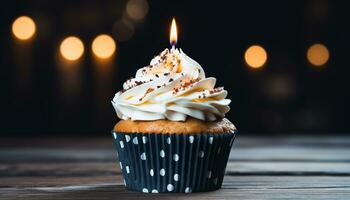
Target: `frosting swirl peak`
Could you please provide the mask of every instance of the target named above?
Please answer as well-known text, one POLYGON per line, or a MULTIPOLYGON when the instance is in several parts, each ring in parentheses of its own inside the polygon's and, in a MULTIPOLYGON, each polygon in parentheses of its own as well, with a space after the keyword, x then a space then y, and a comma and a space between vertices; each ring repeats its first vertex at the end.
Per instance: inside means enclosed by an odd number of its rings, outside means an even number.
POLYGON ((137 72, 135 78, 128 79, 123 85, 123 90, 116 93, 112 101, 113 106, 115 109, 119 118, 123 119, 140 120, 149 120, 166 119, 174 121, 185 121, 188 116, 202 120, 211 121, 224 117, 229 110, 230 99, 225 99, 227 95, 227 91, 222 87, 215 88, 216 79, 211 77, 206 78, 204 71, 198 63, 189 57, 180 49, 166 49, 151 60, 150 65, 140 68, 137 72))

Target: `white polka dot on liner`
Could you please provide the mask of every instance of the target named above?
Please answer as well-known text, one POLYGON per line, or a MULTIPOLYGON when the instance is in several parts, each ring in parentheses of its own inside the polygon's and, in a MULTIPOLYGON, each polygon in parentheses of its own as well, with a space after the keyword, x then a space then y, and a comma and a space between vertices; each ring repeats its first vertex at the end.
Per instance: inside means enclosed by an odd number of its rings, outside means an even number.
POLYGON ((166 171, 164 170, 166 169, 161 169, 160 171, 160 175, 163 176, 165 176, 166 171))
POLYGON ((208 139, 209 144, 212 144, 213 142, 213 137, 209 137, 209 141, 208 139))
POLYGON ((173 160, 176 162, 179 161, 179 155, 178 154, 174 154, 173 156, 173 160))
POLYGON ((160 153, 160 157, 164 158, 165 157, 165 153, 164 150, 161 150, 160 153))
POLYGON ((152 193, 158 193, 158 190, 154 189, 153 188, 152 193))
POLYGON ((193 136, 189 136, 189 142, 192 143, 194 142, 194 137, 193 136))
POLYGON ((154 170, 152 169, 150 169, 150 175, 153 176, 154 176, 154 170))
POLYGON ((204 152, 202 151, 199 152, 199 157, 202 158, 204 157, 204 152))
POLYGON ((138 138, 136 137, 133 138, 133 143, 136 144, 138 144, 138 138))
POLYGON ((171 144, 171 138, 169 136, 167 139, 167 143, 170 144, 171 144))
POLYGON ((114 131, 113 134, 114 139, 118 138, 117 137, 116 133, 114 131))
POLYGON ((129 142, 131 139, 129 135, 125 135, 126 142, 129 142))
POLYGON ((173 176, 174 180, 175 181, 179 181, 179 175, 178 174, 174 174, 174 178, 173 176))
POLYGON ((210 171, 208 171, 207 179, 208 177, 210 180, 212 173, 211 171, 210 171))
POLYGON ((128 175, 130 172, 129 166, 126 166, 126 171, 128 175))
POLYGON ((145 136, 143 136, 142 139, 143 143, 146 144, 148 140, 149 139, 145 136))
POLYGON ((167 186, 167 190, 170 192, 174 190, 174 186, 172 184, 168 184, 167 186))
POLYGON ((124 144, 123 141, 118 142, 120 143, 120 147, 123 148, 124 148, 124 144))
POLYGON ((122 169, 123 169, 122 163, 120 162, 119 162, 121 170, 122 169))
POLYGON ((191 193, 192 191, 192 189, 188 187, 185 188, 185 193, 191 193))
POLYGON ((140 157, 142 161, 143 160, 146 160, 147 159, 146 156, 145 152, 143 152, 140 157))
POLYGON ((147 188, 144 188, 143 187, 142 192, 147 193, 149 192, 147 188))
POLYGON ((123 182, 126 187, 126 182, 124 178, 123 181, 123 182))

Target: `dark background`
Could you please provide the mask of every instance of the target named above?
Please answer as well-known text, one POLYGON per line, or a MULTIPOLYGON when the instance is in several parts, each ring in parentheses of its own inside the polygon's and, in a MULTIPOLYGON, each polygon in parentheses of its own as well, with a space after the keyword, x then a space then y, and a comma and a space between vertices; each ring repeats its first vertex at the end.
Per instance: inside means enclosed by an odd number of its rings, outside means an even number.
POLYGON ((241 133, 308 133, 312 134, 325 133, 345 133, 350 131, 347 114, 349 110, 349 64, 347 60, 349 51, 349 14, 346 3, 330 0, 278 1, 148 1, 148 13, 143 20, 134 20, 127 16, 125 9, 127 1, 33 1, 14 0, 1 7, 1 80, 1 134, 13 135, 18 134, 28 135, 53 134, 107 134, 118 119, 110 102, 116 92, 121 88, 123 81, 135 74, 137 69, 148 64, 153 56, 169 46, 169 28, 172 16, 176 17, 179 30, 179 41, 177 47, 181 47, 188 55, 200 63, 208 76, 217 77, 217 86, 225 86, 231 100, 231 110, 227 117, 236 124, 241 133), (91 43, 95 37, 102 33, 113 35, 117 43, 117 51, 114 59, 107 64, 97 64, 91 52, 91 43), (58 56, 58 47, 64 38, 73 35, 79 37, 85 45, 85 51, 79 62, 65 68, 58 56), (14 38, 11 31, 13 20, 22 15, 30 16, 36 23, 37 32, 30 42, 21 42, 14 38), (266 65, 261 69, 253 70, 246 65, 243 57, 246 49, 253 44, 258 44, 264 47, 269 55, 266 65), (330 58, 326 65, 316 68, 307 62, 306 53, 308 47, 315 43, 322 43, 329 49, 330 58), (120 22, 124 23, 124 28, 116 26, 120 22))

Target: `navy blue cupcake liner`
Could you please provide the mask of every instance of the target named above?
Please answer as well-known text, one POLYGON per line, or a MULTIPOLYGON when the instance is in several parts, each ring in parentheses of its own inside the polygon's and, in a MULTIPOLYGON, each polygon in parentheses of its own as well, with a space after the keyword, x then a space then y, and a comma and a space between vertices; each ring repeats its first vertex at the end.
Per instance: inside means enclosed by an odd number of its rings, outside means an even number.
POLYGON ((216 190, 220 188, 222 184, 229 155, 235 136, 235 132, 228 132, 220 134, 202 133, 204 134, 165 134, 143 133, 125 133, 112 131, 116 146, 121 169, 124 179, 124 184, 129 189, 146 193, 165 193, 172 192, 181 193, 202 192, 216 190))

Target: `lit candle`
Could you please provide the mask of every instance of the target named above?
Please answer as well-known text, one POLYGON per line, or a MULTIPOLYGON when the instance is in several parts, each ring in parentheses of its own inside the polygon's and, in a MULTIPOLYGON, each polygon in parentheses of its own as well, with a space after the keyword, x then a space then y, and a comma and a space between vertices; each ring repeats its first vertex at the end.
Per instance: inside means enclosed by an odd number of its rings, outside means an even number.
POLYGON ((170 32, 170 43, 172 47, 172 50, 176 49, 175 48, 175 46, 177 42, 177 30, 175 18, 172 19, 172 20, 170 32))

